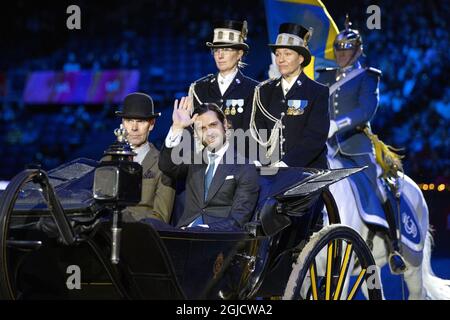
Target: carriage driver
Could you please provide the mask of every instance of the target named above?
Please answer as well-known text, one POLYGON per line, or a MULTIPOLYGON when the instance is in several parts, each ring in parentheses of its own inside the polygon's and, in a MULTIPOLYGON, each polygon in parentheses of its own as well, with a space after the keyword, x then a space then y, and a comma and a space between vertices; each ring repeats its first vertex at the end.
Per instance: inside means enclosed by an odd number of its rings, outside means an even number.
POLYGON ((160 171, 158 167, 159 152, 156 148, 149 140, 149 136, 155 125, 156 119, 161 113, 154 113, 154 106, 152 98, 148 95, 140 92, 134 92, 125 97, 122 111, 116 111, 116 115, 122 118, 122 123, 127 132, 127 138, 136 154, 133 161, 141 164, 143 169, 142 190, 141 202, 135 206, 129 206, 124 211, 124 218, 133 221, 137 221, 148 218, 160 220, 167 223, 170 221, 175 195, 175 190, 171 179, 160 171))
POLYGON ((363 52, 363 45, 361 36, 358 30, 350 29, 351 24, 347 15, 345 29, 338 34, 334 41, 334 49, 338 68, 319 69, 319 82, 330 86, 330 127, 328 135, 328 143, 333 157, 337 158, 345 166, 369 166, 361 174, 365 175, 382 205, 387 222, 389 226, 388 231, 391 252, 389 261, 391 269, 398 274, 405 270, 405 263, 399 252, 399 244, 394 212, 379 178, 382 171, 375 158, 374 144, 384 148, 385 152, 390 153, 392 162, 401 168, 401 164, 397 155, 393 153, 371 133, 370 122, 377 110, 379 99, 379 83, 381 72, 375 68, 363 68, 358 60, 363 52))

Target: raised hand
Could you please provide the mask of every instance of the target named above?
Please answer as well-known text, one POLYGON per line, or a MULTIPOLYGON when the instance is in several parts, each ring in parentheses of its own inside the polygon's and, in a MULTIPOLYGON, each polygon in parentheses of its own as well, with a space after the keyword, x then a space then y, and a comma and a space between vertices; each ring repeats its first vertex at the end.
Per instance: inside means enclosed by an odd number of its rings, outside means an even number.
POLYGON ((179 101, 175 99, 174 105, 174 109, 172 117, 173 122, 172 127, 176 130, 181 130, 193 124, 196 119, 198 115, 197 114, 191 117, 193 105, 192 107, 192 100, 188 97, 182 97, 179 101))

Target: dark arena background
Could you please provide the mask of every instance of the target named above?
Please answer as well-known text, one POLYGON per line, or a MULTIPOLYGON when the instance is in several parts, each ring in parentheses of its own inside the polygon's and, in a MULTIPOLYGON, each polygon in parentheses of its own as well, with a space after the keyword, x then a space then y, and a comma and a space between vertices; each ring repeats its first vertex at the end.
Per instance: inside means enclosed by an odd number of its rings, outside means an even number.
MULTIPOLYGON (((2 4, 0 30, 2 49, 0 53, 0 182, 2 190, 14 176, 30 164, 39 164, 46 170, 80 157, 99 159, 114 139, 113 131, 121 121, 113 114, 121 108, 120 100, 132 90, 150 94, 154 100, 156 111, 163 112, 149 138, 157 147, 161 146, 170 126, 174 99, 186 95, 191 82, 216 70, 213 58, 204 42, 211 41, 214 21, 225 19, 247 20, 249 28, 248 39, 250 50, 245 58, 247 75, 259 81, 267 79, 271 57, 267 45, 270 41, 265 1, 199 1, 193 0, 133 1, 29 1, 17 0, 2 4), (67 7, 74 4, 81 9, 81 29, 68 30, 66 24, 68 18, 67 7), (97 73, 95 86, 83 88, 89 92, 84 95, 71 91, 75 81, 78 89, 82 90, 85 79, 91 73, 97 73)), ((435 245, 432 261, 434 272, 442 278, 450 279, 450 182, 449 135, 450 131, 449 44, 448 23, 450 2, 442 0, 414 1, 342 1, 322 0, 340 30, 344 27, 345 13, 350 15, 354 28, 360 30, 364 43, 364 64, 380 69, 383 73, 380 84, 380 106, 372 122, 372 130, 387 144, 402 149, 404 170, 421 188, 430 210, 430 223, 434 228, 435 245), (367 7, 375 4, 381 8, 381 28, 372 30, 367 27, 367 7)), ((393 278, 385 293, 387 298, 402 299, 401 279, 383 270, 383 276, 393 278)))

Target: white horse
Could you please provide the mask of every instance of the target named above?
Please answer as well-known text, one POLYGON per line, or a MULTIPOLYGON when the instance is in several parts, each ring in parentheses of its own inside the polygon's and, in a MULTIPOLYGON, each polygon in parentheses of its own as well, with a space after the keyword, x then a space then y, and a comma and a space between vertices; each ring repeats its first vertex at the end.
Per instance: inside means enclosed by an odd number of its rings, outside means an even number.
MULTIPOLYGON (((415 212, 421 237, 425 240, 421 248, 421 253, 414 258, 409 254, 410 250, 406 245, 402 244, 402 249, 408 270, 404 273, 404 279, 409 291, 409 299, 439 299, 450 300, 450 281, 439 278, 433 273, 430 262, 433 239, 430 232, 428 207, 421 191, 412 179, 405 175, 401 180, 402 197, 406 197, 415 212)), ((357 203, 358 199, 354 195, 350 180, 346 178, 330 186, 330 190, 334 197, 338 208, 342 224, 349 226, 355 229, 364 239, 368 239, 369 229, 365 222, 362 220, 357 203)), ((372 252, 379 271, 388 261, 389 253, 384 239, 381 234, 376 233, 373 239, 373 247, 372 252)), ((334 158, 329 158, 328 161, 331 169, 342 168, 341 162, 334 158)))

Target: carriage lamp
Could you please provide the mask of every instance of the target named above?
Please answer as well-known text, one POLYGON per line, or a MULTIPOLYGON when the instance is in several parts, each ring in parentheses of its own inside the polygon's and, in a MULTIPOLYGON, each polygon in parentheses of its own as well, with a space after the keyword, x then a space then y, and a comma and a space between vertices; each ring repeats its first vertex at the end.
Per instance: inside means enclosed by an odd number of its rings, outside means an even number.
POLYGON ((141 198, 142 180, 142 166, 132 160, 135 155, 126 139, 127 134, 125 129, 122 127, 113 131, 117 137, 117 141, 108 148, 104 153, 105 158, 95 171, 94 177, 93 192, 94 198, 99 202, 122 206, 134 205, 140 202, 141 198))
POLYGON ((121 234, 122 209, 129 205, 135 205, 141 201, 142 179, 142 167, 139 163, 133 162, 133 158, 136 154, 132 149, 126 138, 128 133, 121 124, 120 128, 114 131, 117 141, 110 146, 104 153, 104 158, 95 171, 94 176, 93 193, 94 197, 97 201, 113 208, 113 217, 111 231, 112 238, 111 249, 111 262, 115 264, 119 263, 119 258, 121 234))

